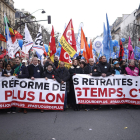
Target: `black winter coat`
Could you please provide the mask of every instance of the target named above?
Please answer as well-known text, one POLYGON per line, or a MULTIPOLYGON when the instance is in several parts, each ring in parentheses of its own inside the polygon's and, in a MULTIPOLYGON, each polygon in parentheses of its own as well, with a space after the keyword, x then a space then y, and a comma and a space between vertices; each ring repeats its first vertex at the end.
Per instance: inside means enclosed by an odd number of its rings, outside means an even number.
MULTIPOLYGON (((47 68, 50 63, 47 61, 46 60, 44 67, 44 71, 46 70, 46 66, 47 68)), ((54 72, 56 69, 55 65, 53 63, 52 65, 54 72)))
POLYGON ((45 70, 42 76, 43 78, 47 77, 49 79, 53 79, 57 76, 54 75, 56 75, 54 71, 54 70, 49 73, 47 70, 45 70))
MULTIPOLYGON (((5 68, 2 72, 2 76, 4 76, 4 74, 8 74, 5 68)), ((10 75, 12 76, 14 72, 13 71, 11 68, 10 75)))
POLYGON ((71 66, 71 69, 70 67, 69 72, 71 77, 76 74, 82 74, 83 72, 83 70, 79 67, 81 66, 71 66))
POLYGON ((88 74, 92 73, 92 76, 101 76, 101 71, 99 66, 95 64, 94 65, 92 69, 89 64, 84 68, 84 74, 88 74))
MULTIPOLYGON (((23 65, 22 65, 19 73, 18 78, 28 78, 29 77, 29 73, 27 67, 23 65)), ((14 69, 18 66, 16 66, 12 69, 14 69)))
POLYGON ((70 78, 70 101, 71 103, 75 103, 76 102, 75 97, 75 93, 74 89, 72 76, 76 74, 82 74, 83 72, 83 70, 79 67, 81 66, 71 66, 70 70, 69 68, 70 78))
POLYGON ((54 59, 54 65, 57 69, 59 61, 55 61, 54 59))
POLYGON ((66 88, 68 91, 69 87, 69 84, 70 74, 68 70, 69 69, 64 68, 63 72, 59 67, 56 71, 56 77, 55 77, 58 82, 61 83, 62 81, 66 82, 66 88))
MULTIPOLYGON (((28 69, 29 74, 29 78, 33 77, 34 73, 34 67, 36 67, 32 64, 27 67, 28 69)), ((43 71, 43 67, 40 65, 38 65, 37 68, 40 72, 40 79, 42 77, 43 71)), ((35 76, 35 78, 36 78, 36 77, 35 76)))
POLYGON ((110 64, 106 62, 102 63, 104 62, 99 62, 99 64, 98 65, 101 71, 101 74, 104 73, 107 75, 105 76, 110 76, 112 73, 112 69, 110 64))

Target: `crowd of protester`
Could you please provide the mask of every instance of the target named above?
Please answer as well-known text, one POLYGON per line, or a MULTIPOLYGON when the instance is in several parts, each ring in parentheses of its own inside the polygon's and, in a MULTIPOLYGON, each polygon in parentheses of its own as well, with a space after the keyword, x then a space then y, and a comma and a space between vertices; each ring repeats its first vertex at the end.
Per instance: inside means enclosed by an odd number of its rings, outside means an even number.
MULTIPOLYGON (((46 80, 51 79, 55 80, 61 84, 66 83, 65 99, 64 104, 64 111, 68 108, 72 108, 73 110, 78 111, 82 108, 84 108, 86 112, 87 111, 91 109, 97 110, 102 107, 99 105, 82 105, 76 104, 75 94, 72 77, 76 74, 88 74, 92 76, 100 76, 104 77, 112 75, 112 76, 117 75, 123 74, 124 75, 139 76, 140 74, 140 61, 134 60, 129 60, 127 63, 127 60, 123 60, 119 62, 118 59, 110 59, 109 64, 107 61, 105 56, 100 57, 98 62, 95 63, 93 58, 90 58, 88 64, 85 59, 80 59, 82 58, 78 56, 77 58, 72 61, 72 65, 69 69, 65 67, 65 63, 63 62, 58 63, 60 62, 57 56, 54 57, 54 62, 52 62, 50 58, 48 58, 41 63, 41 61, 36 57, 33 58, 28 60, 27 62, 19 57, 14 58, 16 59, 11 59, 10 60, 8 56, 6 56, 1 60, 0 61, 0 77, 3 76, 7 77, 11 76, 15 76, 18 78, 29 78, 33 80, 37 78, 45 78, 46 80)), ((17 108, 13 107, 9 109, 8 108, 7 113, 16 113, 16 109, 17 108)), ((27 109, 23 108, 25 109, 19 109, 18 113, 19 112, 22 112, 27 113, 27 109)), ((107 106, 111 109, 115 106, 111 105, 107 106)), ((128 108, 132 107, 130 105, 126 105, 127 109, 128 108)), ((41 110, 42 114, 45 110, 41 110)), ((136 108, 139 106, 132 106, 136 108)))

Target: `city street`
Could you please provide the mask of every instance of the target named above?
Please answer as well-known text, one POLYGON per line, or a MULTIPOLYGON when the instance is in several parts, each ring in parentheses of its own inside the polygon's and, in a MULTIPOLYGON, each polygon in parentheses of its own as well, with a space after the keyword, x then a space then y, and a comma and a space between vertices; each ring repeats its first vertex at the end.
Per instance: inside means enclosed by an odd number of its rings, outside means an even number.
POLYGON ((110 110, 106 108, 103 108, 97 111, 91 110, 87 112, 83 110, 79 111, 74 111, 70 109, 64 112, 58 111, 45 111, 44 113, 40 113, 40 111, 28 110, 28 114, 19 113, 13 114, 7 114, 3 112, 0 115, 0 140, 140 140, 140 109, 127 109, 123 108, 110 110))

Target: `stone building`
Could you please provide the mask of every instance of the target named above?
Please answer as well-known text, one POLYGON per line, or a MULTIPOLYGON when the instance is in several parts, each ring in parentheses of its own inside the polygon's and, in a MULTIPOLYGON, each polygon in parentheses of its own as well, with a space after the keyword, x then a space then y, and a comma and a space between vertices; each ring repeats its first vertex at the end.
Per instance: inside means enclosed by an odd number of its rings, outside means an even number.
MULTIPOLYGON (((15 16, 14 1, 12 0, 0 0, 0 33, 5 36, 4 21, 4 13, 5 13, 8 19, 10 24, 11 24, 11 27, 14 27, 15 23, 15 16)), ((1 47, 6 48, 6 43, 1 41, 0 42, 0 46, 3 46, 1 47)))

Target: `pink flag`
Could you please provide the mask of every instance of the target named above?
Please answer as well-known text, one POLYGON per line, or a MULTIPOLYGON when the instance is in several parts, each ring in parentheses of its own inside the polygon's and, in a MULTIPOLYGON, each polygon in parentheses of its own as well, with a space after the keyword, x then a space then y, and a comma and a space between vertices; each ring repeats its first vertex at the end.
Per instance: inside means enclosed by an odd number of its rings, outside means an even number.
POLYGON ((131 40, 129 35, 128 49, 128 59, 134 59, 134 54, 132 45, 131 40))

